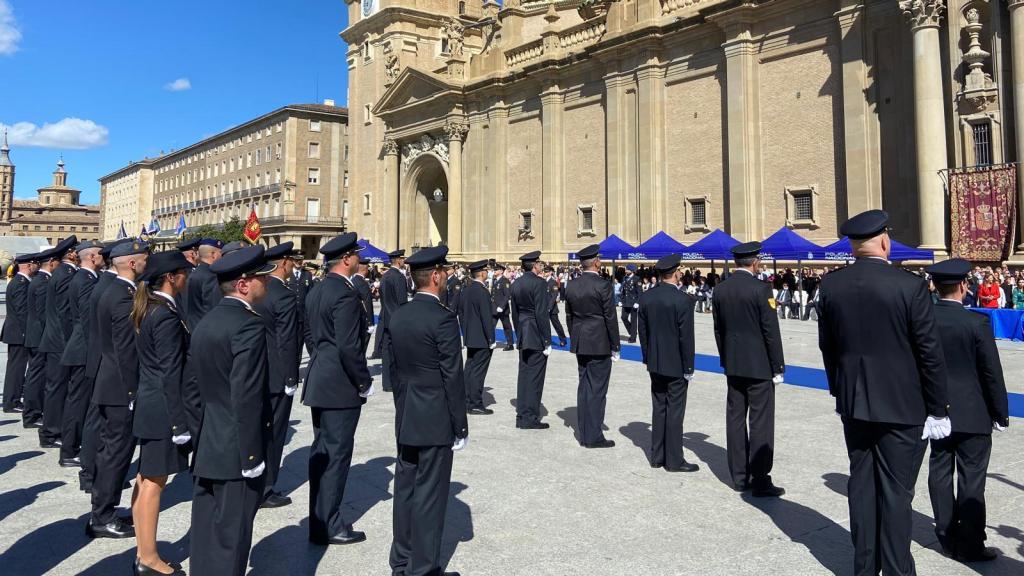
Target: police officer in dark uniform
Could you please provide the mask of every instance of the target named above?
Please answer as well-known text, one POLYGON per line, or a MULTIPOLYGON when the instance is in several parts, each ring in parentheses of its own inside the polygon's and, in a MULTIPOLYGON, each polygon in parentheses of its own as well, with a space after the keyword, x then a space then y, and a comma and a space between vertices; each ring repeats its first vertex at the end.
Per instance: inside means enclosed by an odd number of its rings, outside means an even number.
POLYGON ((446 283, 446 289, 444 293, 445 302, 445 306, 454 311, 458 311, 460 307, 461 294, 464 287, 463 283, 456 273, 452 272, 448 277, 446 283))
POLYGON ((652 418, 652 451, 651 466, 671 472, 695 472, 700 466, 685 461, 682 444, 688 385, 693 376, 695 365, 694 310, 696 302, 694 297, 678 289, 680 281, 680 255, 674 254, 659 259, 654 268, 660 282, 639 297, 638 333, 644 362, 650 375, 653 411, 652 418))
POLYGON ((139 367, 135 342, 136 330, 131 318, 137 278, 143 274, 148 257, 149 245, 140 241, 122 243, 111 250, 111 258, 117 275, 106 289, 101 300, 97 304, 94 320, 97 325, 98 338, 94 343, 101 351, 97 375, 91 401, 97 405, 100 433, 95 460, 95 467, 91 493, 92 510, 85 534, 93 538, 125 538, 134 536, 134 529, 114 514, 120 500, 125 477, 130 467, 135 445, 132 429, 134 404, 138 387, 139 367))
POLYGON ((203 318, 192 333, 189 357, 203 409, 193 463, 194 486, 192 508, 190 570, 191 576, 240 576, 245 574, 251 545, 253 522, 263 496, 272 420, 268 391, 267 335, 264 322, 252 307, 265 296, 268 275, 276 266, 267 262, 261 244, 240 249, 210 265, 208 270, 217 280, 224 296, 203 318))
MULTIPOLYGON (((199 246, 202 239, 197 237, 190 240, 183 241, 176 245, 176 249, 185 256, 186 260, 194 267, 199 264, 199 246)), ((177 310, 180 315, 187 320, 188 316, 187 305, 188 298, 187 293, 187 283, 186 288, 181 293, 176 296, 177 310)))
POLYGON ((53 269, 59 264, 60 260, 54 258, 55 247, 41 252, 37 255, 39 266, 29 285, 27 302, 28 308, 28 323, 26 329, 26 346, 29 350, 30 355, 23 393, 24 408, 22 413, 23 427, 28 428, 42 428, 44 391, 46 384, 46 354, 39 349, 45 327, 47 316, 46 308, 47 289, 53 269))
MULTIPOLYGON (((363 327, 366 332, 367 336, 372 335, 375 331, 375 319, 371 289, 366 277, 368 270, 369 260, 361 256, 357 272, 351 277, 352 283, 358 294, 363 307, 364 315, 364 323, 363 327)), ((365 353, 369 343, 369 338, 366 337, 363 352, 365 353)))
POLYGON ((221 257, 224 244, 221 240, 205 238, 200 241, 198 249, 199 263, 189 277, 186 289, 186 308, 189 327, 193 332, 202 318, 222 297, 216 277, 209 269, 212 264, 221 257))
POLYGON ((626 266, 626 273, 622 281, 620 294, 621 312, 622 320, 627 329, 629 343, 635 343, 637 334, 637 315, 639 307, 639 300, 641 293, 640 284, 635 273, 636 267, 633 263, 626 266))
POLYGON ((468 268, 472 278, 460 298, 459 320, 464 337, 464 343, 467 350, 464 375, 468 413, 475 415, 493 415, 493 410, 485 407, 483 399, 483 388, 493 351, 496 346, 495 329, 492 313, 490 295, 485 284, 488 265, 487 259, 469 264, 468 268))
POLYGON ((962 304, 972 266, 966 260, 952 259, 927 267, 941 299, 935 305, 935 321, 948 371, 948 388, 952 433, 947 438, 931 441, 928 483, 938 539, 946 553, 966 562, 994 560, 997 556, 993 549, 985 547, 985 483, 992 445, 992 432, 1005 430, 1009 425, 1008 400, 1002 368, 988 317, 965 310, 962 304), (954 468, 957 476, 957 488, 954 496, 954 468))
POLYGON ((93 391, 92 380, 86 377, 86 362, 89 347, 86 338, 85 315, 90 313, 89 300, 98 278, 99 270, 103 263, 100 253, 103 244, 93 241, 85 241, 74 248, 79 257, 79 267, 71 281, 69 291, 70 314, 73 327, 60 361, 70 373, 62 424, 60 458, 59 462, 62 467, 81 467, 78 455, 81 448, 83 424, 93 391))
POLYGON ((506 344, 503 350, 510 351, 515 349, 516 338, 511 319, 510 305, 511 293, 511 283, 505 275, 506 267, 499 263, 495 263, 494 267, 498 275, 493 281, 491 291, 492 295, 494 322, 501 322, 506 344))
POLYGON ((549 313, 551 325, 558 337, 560 347, 565 347, 567 344, 566 334, 560 319, 560 312, 558 307, 558 303, 560 299, 560 294, 558 282, 555 276, 555 272, 553 267, 549 265, 545 267, 544 273, 549 295, 549 300, 551 307, 550 313, 549 313))
POLYGON ((25 344, 26 340, 26 330, 29 320, 28 293, 31 280, 37 269, 36 254, 22 254, 15 258, 16 272, 6 287, 6 316, 0 336, 0 341, 7 345, 7 363, 5 371, 3 409, 4 413, 14 413, 23 411, 22 396, 29 356, 29 351, 25 344))
POLYGON ((599 274, 601 263, 599 255, 599 246, 595 244, 578 251, 583 271, 581 276, 569 282, 566 287, 566 316, 571 337, 571 352, 576 355, 579 379, 577 398, 580 444, 587 448, 609 448, 615 445, 614 441, 606 439, 603 434, 603 428, 608 387, 613 361, 618 361, 620 346, 618 324, 615 316, 614 289, 610 281, 599 274))
POLYGON ((389 349, 390 343, 388 329, 390 318, 400 305, 408 301, 408 283, 405 273, 405 251, 400 249, 388 254, 392 266, 382 275, 380 291, 381 309, 378 331, 384 330, 381 342, 382 374, 382 384, 385 391, 393 390, 392 374, 393 368, 389 349))
POLYGON ((39 430, 40 446, 46 448, 58 448, 61 444, 61 426, 69 379, 69 371, 61 362, 61 357, 72 330, 72 322, 69 292, 71 281, 77 270, 77 255, 73 249, 78 243, 77 237, 73 235, 57 243, 53 257, 62 261, 53 271, 46 291, 46 321, 37 351, 46 355, 46 382, 44 390, 43 425, 39 430))
POLYGON ((519 361, 516 408, 516 427, 522 429, 548 429, 550 424, 540 422, 540 409, 548 357, 551 351, 551 332, 547 285, 539 275, 543 269, 544 263, 540 261, 541 251, 535 251, 519 257, 525 272, 512 286, 511 292, 512 320, 518 337, 519 361))
POLYGON ((355 530, 345 522, 342 513, 345 489, 354 447, 354 437, 362 406, 374 391, 363 349, 368 336, 363 328, 364 308, 349 278, 358 270, 360 246, 355 233, 349 232, 327 242, 320 250, 326 261, 327 276, 307 297, 307 318, 314 347, 311 353, 302 399, 304 405, 311 407, 314 437, 309 460, 310 505, 309 540, 318 545, 357 543, 366 540, 365 534, 355 530))
POLYGON ((407 260, 417 292, 411 301, 397 310, 390 321, 396 380, 403 384, 395 389, 398 454, 394 488, 393 541, 390 558, 392 573, 410 576, 440 575, 442 571, 441 547, 454 452, 466 447, 468 433, 459 323, 456 313, 442 305, 447 277, 446 245, 422 249, 407 260))
POLYGON ((840 227, 840 234, 850 237, 856 262, 824 276, 819 291, 819 342, 831 394, 836 398, 836 410, 842 418, 850 465, 848 497, 856 574, 913 574, 915 570, 910 550, 914 488, 926 446, 921 438, 940 439, 949 435, 946 365, 934 322, 934 310, 926 279, 891 266, 887 260, 891 246, 887 228, 888 214, 874 209, 851 218, 840 227))
POLYGON ((727 377, 727 448, 730 470, 735 489, 741 492, 751 488, 756 497, 779 497, 785 490, 773 484, 770 474, 773 462, 774 432, 775 385, 782 382, 785 365, 781 336, 771 286, 758 280, 761 243, 749 242, 731 248, 738 269, 727 279, 720 283, 713 295, 714 332, 722 366, 727 377))
POLYGON ((313 284, 313 276, 310 272, 304 265, 304 255, 300 250, 294 250, 288 255, 293 265, 293 271, 285 280, 285 284, 296 296, 298 303, 297 311, 298 311, 300 325, 299 332, 300 343, 299 345, 301 358, 301 348, 304 343, 306 331, 305 310, 305 302, 307 294, 313 284))
POLYGON ((267 336, 270 404, 273 417, 272 432, 267 453, 267 475, 261 508, 274 508, 291 504, 290 498, 274 489, 281 464, 294 393, 297 389, 301 356, 300 324, 297 307, 298 301, 294 292, 286 286, 285 279, 292 274, 292 261, 287 257, 293 246, 293 242, 284 242, 265 251, 266 260, 277 266, 268 276, 265 297, 252 307, 264 320, 267 336))

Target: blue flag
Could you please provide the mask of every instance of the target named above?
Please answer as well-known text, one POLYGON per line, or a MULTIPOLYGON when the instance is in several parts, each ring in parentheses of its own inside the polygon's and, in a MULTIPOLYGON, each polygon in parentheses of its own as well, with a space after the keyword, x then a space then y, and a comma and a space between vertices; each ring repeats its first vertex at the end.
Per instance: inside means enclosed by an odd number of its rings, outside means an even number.
POLYGON ((127 234, 125 230, 123 220, 120 225, 119 231, 117 235, 116 239, 120 240, 121 239, 127 238, 127 234))
POLYGON ((181 213, 179 219, 175 232, 176 235, 179 236, 183 235, 187 227, 185 219, 184 213, 181 213))
POLYGON ((150 235, 155 235, 161 231, 159 224, 155 218, 153 218, 146 232, 150 235))

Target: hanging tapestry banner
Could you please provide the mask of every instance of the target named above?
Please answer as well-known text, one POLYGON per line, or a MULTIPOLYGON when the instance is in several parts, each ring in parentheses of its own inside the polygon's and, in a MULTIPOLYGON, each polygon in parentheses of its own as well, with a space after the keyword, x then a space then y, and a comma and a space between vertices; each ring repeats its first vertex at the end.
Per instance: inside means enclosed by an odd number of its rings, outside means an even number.
POLYGON ((1017 168, 1015 163, 949 170, 951 248, 954 256, 973 261, 999 262, 1009 256, 1015 224, 1017 189, 1017 168))

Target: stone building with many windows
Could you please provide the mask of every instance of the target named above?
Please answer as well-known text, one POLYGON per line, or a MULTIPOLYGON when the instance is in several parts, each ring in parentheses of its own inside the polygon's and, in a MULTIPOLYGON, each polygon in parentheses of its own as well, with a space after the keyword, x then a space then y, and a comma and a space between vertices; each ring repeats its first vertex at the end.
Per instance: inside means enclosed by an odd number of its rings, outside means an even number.
MULTIPOLYGON (((786 225, 820 244, 836 240, 838 225, 849 216, 872 207, 889 210, 898 239, 945 253, 950 246, 945 168, 1015 162, 1024 147, 1024 0, 582 0, 478 2, 471 0, 348 0, 349 27, 340 34, 348 45, 349 109, 353 111, 350 141, 353 150, 350 227, 387 248, 447 243, 456 257, 514 256, 540 248, 553 260, 614 232, 635 245, 662 229, 686 244, 718 227, 742 240, 760 239, 786 225)), ((1010 259, 1024 260, 1020 245, 1010 259)))
MULTIPOLYGON (((135 213, 147 216, 137 229, 155 218, 164 235, 174 230, 183 214, 188 227, 220 224, 235 217, 245 220, 254 208, 260 220, 264 241, 270 245, 291 240, 307 254, 313 255, 322 243, 343 230, 348 212, 346 188, 348 184, 348 111, 328 100, 323 104, 288 105, 182 149, 125 167, 101 179, 104 213, 104 235, 110 239, 119 230, 120 222, 135 213), (136 202, 121 198, 120 193, 138 189, 136 202)), ((127 229, 130 235, 138 230, 127 229)))
POLYGON ((101 237, 107 239, 117 238, 122 226, 127 234, 134 235, 140 232, 144 226, 148 226, 152 219, 153 205, 154 159, 145 159, 131 164, 100 178, 101 217, 101 237))

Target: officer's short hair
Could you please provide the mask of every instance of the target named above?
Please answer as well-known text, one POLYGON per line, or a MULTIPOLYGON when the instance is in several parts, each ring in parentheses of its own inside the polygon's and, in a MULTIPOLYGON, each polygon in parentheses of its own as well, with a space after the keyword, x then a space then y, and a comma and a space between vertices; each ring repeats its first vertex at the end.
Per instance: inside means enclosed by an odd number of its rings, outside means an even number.
POLYGON ((219 283, 220 290, 224 295, 228 295, 233 294, 237 292, 237 284, 239 277, 234 279, 230 280, 219 283))
POLYGON ((736 258, 735 262, 738 266, 747 267, 752 266, 759 258, 756 256, 750 256, 752 257, 736 258))
POLYGON ((598 259, 597 257, 588 259, 584 260, 581 260, 581 267, 586 268, 588 268, 592 266, 598 259))
POLYGON ((430 275, 434 272, 435 268, 428 268, 426 269, 416 270, 411 272, 410 274, 416 289, 419 289, 428 286, 430 282, 430 275))

